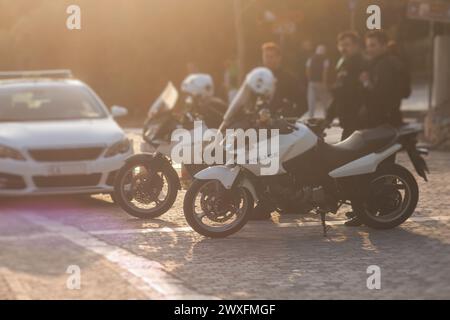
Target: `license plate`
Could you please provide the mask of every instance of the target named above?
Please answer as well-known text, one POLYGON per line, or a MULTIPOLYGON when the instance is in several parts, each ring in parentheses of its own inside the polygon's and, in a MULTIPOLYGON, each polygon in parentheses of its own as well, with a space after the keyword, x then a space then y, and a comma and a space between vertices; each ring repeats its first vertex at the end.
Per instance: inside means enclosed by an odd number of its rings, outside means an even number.
POLYGON ((87 172, 87 168, 85 164, 67 164, 63 165, 50 165, 48 168, 48 175, 50 176, 71 175, 86 174, 87 172))

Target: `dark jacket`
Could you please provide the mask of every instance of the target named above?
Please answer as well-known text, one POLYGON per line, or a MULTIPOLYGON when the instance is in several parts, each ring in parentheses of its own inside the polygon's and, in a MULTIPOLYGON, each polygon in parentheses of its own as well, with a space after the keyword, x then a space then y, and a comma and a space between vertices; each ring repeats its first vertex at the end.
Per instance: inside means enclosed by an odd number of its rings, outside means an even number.
POLYGON ((371 85, 365 89, 365 98, 367 109, 367 116, 369 127, 374 127, 388 123, 394 125, 398 125, 398 111, 400 103, 403 97, 402 91, 399 87, 401 80, 399 70, 401 63, 398 58, 390 54, 384 54, 371 62, 369 70, 371 85))
POLYGON ((300 117, 307 111, 306 99, 306 95, 298 79, 292 74, 282 69, 279 69, 273 72, 277 80, 275 93, 270 105, 271 112, 277 112, 286 117, 300 117))
POLYGON ((336 68, 337 77, 332 89, 333 100, 327 111, 326 119, 331 122, 334 118, 338 118, 342 127, 348 130, 355 130, 364 128, 365 126, 360 117, 361 109, 364 103, 364 88, 360 80, 360 75, 367 69, 367 64, 362 55, 359 54, 347 59, 341 59, 336 68))

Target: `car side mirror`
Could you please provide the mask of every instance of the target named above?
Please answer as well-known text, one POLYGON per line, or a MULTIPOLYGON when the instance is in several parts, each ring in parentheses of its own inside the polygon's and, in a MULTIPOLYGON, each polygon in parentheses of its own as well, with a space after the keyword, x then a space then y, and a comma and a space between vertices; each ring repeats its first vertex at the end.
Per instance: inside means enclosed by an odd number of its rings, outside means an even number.
POLYGON ((128 115, 128 109, 124 107, 118 106, 112 106, 111 109, 111 113, 114 118, 122 117, 128 115))

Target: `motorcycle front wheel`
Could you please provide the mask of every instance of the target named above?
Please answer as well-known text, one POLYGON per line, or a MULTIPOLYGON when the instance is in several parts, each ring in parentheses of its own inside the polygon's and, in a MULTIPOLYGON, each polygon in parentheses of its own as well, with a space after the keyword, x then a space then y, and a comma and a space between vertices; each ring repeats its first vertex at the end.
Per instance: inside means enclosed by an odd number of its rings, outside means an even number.
POLYGON ((167 212, 173 205, 177 197, 178 191, 179 179, 175 170, 171 167, 162 165, 160 166, 154 166, 144 163, 134 162, 130 162, 120 169, 116 176, 115 183, 114 200, 124 211, 133 216, 142 219, 150 219, 158 217, 167 212))
POLYGON ((357 200, 352 203, 354 209, 363 223, 369 227, 376 229, 389 229, 397 227, 407 220, 414 212, 418 203, 419 193, 417 182, 412 174, 405 168, 399 165, 396 164, 379 168, 368 180, 369 182, 367 196, 361 200, 357 200))
POLYGON ((250 216, 254 203, 253 197, 246 188, 236 187, 230 190, 225 189, 219 181, 215 180, 194 180, 187 192, 184 199, 184 214, 187 222, 195 231, 204 236, 212 238, 223 238, 238 232, 247 222, 250 216))

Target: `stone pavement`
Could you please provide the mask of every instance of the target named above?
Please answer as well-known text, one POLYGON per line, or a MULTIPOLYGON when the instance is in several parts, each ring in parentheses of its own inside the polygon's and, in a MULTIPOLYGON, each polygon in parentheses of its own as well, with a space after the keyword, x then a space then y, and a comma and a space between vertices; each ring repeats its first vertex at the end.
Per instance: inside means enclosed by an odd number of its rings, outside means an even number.
MULTIPOLYGON (((302 216, 273 214, 271 221, 250 223, 238 234, 223 240, 204 239, 187 226, 182 213, 183 190, 179 195, 174 207, 166 215, 154 220, 139 220, 129 216, 113 204, 108 196, 79 196, 2 199, 0 203, 0 299, 249 299, 410 298, 450 298, 450 276, 447 271, 450 260, 450 153, 432 152, 427 160, 431 170, 429 184, 418 179, 421 195, 416 212, 408 222, 395 230, 377 231, 366 228, 348 228, 343 226, 345 208, 335 217, 330 217, 332 228, 327 239, 323 237, 318 217, 311 214, 302 216), (367 268, 372 265, 379 266, 381 271, 381 290, 367 290, 367 268), (71 265, 80 268, 81 290, 71 290, 67 284, 72 279, 68 269, 71 265)), ((334 142, 339 139, 340 129, 334 128, 328 131, 327 141, 334 142)), ((138 151, 140 142, 140 130, 129 130, 138 151)), ((399 161, 412 171, 409 160, 402 154, 399 161)))
MULTIPOLYGON (((378 232, 367 228, 348 228, 342 225, 345 208, 335 217, 329 217, 333 224, 328 238, 323 238, 318 217, 311 215, 299 216, 295 215, 281 216, 274 214, 271 221, 249 223, 240 233, 226 239, 216 240, 203 238, 188 227, 182 214, 183 191, 179 196, 174 208, 161 218, 153 220, 140 220, 130 217, 112 204, 108 196, 86 196, 2 199, 0 206, 0 299, 156 299, 179 298, 265 299, 406 298, 410 299, 431 298, 450 299, 450 191, 450 153, 432 152, 427 159, 432 173, 428 183, 419 180, 421 194, 419 204, 413 218, 397 229, 378 232), (367 290, 367 268, 372 265, 379 266, 381 271, 381 290, 367 290), (79 266, 81 273, 81 290, 70 290, 67 286, 68 266, 79 266)), ((401 155, 400 162, 411 168, 405 156, 401 155)))

